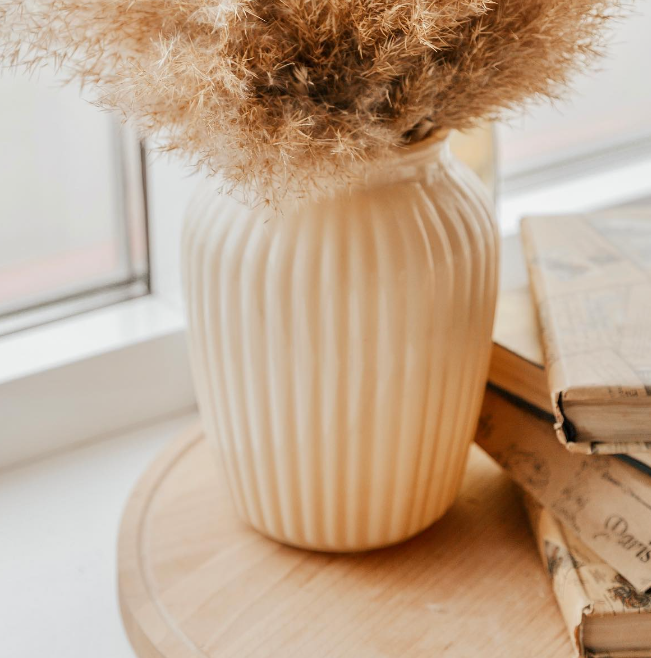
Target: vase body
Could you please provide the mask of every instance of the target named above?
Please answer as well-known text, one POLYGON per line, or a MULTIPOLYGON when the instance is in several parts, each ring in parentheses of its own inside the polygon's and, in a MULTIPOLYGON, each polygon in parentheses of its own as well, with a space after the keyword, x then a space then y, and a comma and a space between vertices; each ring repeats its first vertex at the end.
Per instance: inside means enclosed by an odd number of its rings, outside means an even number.
POLYGON ((259 531, 282 542, 318 550, 345 551, 363 550, 399 542, 427 527, 450 507, 458 491, 476 426, 488 368, 497 283, 498 237, 489 202, 474 174, 451 156, 446 142, 412 148, 355 189, 314 202, 306 201, 275 215, 264 209, 253 210, 204 186, 189 209, 184 230, 182 256, 192 363, 199 406, 208 440, 219 450, 238 514, 259 531))

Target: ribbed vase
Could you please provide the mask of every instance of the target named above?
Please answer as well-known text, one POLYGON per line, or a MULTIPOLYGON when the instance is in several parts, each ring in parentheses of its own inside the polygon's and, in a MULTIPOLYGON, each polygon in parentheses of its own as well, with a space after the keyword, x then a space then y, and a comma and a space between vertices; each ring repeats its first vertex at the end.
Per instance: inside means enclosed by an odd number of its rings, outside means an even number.
POLYGON ((183 263, 192 362, 199 406, 208 440, 219 448, 237 511, 244 520, 266 535, 288 544, 328 551, 360 551, 401 541, 429 526, 447 510, 457 495, 476 425, 487 374, 497 282, 498 236, 489 201, 474 174, 451 156, 446 141, 408 149, 359 187, 317 202, 305 202, 274 216, 267 209, 251 210, 234 199, 218 195, 208 183, 189 208, 183 240, 183 263))

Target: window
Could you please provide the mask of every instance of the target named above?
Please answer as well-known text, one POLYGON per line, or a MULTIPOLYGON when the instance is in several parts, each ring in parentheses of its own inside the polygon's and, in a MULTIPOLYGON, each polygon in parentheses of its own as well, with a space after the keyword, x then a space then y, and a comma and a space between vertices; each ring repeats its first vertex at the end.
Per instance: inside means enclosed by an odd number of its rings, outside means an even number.
POLYGON ((505 233, 515 232, 522 214, 582 211, 623 204, 651 203, 651 75, 648 70, 651 59, 651 0, 638 0, 629 15, 616 25, 610 38, 607 58, 598 61, 598 71, 577 76, 566 101, 554 105, 544 104, 497 126, 497 134, 500 151, 499 167, 501 178, 500 220, 505 233))
POLYGON ((187 412, 195 407, 180 305, 178 250, 183 210, 196 183, 181 166, 153 155, 143 167, 143 150, 137 140, 114 118, 81 99, 78 88, 62 86, 59 77, 45 70, 34 78, 3 72, 0 76, 0 422, 0 470, 48 453, 170 414, 187 412))
POLYGON ((42 71, 38 77, 4 75, 0 80, 0 190, 3 220, 0 224, 0 334, 10 333, 104 305, 146 294, 149 290, 149 277, 144 186, 140 144, 117 121, 80 98, 78 88, 62 86, 50 71, 42 71))

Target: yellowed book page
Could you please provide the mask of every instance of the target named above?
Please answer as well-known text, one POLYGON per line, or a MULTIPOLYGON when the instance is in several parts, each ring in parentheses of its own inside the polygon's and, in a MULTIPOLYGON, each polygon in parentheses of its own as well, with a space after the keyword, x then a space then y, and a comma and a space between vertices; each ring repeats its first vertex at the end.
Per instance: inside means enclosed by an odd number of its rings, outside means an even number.
POLYGON ((649 533, 651 526, 651 477, 613 457, 593 457, 569 453, 556 439, 548 421, 515 404, 494 390, 487 389, 480 425, 476 439, 477 443, 508 471, 511 477, 557 518, 570 528, 586 545, 642 592, 651 587, 651 549, 649 533))
POLYGON ((584 452, 642 452, 651 448, 651 213, 621 211, 602 215, 526 218, 522 224, 522 237, 540 323, 550 390, 554 405, 559 439, 565 443, 570 439, 573 449, 584 452), (634 398, 650 408, 649 436, 642 433, 639 440, 616 442, 606 440, 603 448, 593 439, 582 441, 581 435, 569 436, 562 403, 584 401, 606 405, 616 400, 629 401, 634 398))
POLYGON ((495 385, 545 411, 553 414, 553 409, 544 369, 544 360, 537 318, 529 287, 520 288, 500 292, 497 305, 493 335, 494 342, 489 371, 489 381, 495 385))

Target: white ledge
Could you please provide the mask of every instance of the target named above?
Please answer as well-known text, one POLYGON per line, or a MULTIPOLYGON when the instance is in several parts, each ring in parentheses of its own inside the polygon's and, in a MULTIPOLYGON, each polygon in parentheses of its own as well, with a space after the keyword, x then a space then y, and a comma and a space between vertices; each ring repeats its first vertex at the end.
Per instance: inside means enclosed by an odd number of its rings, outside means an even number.
POLYGON ((94 439, 175 413, 194 409, 194 397, 189 367, 182 314, 151 295, 3 338, 0 347, 0 469, 89 440, 94 439))

